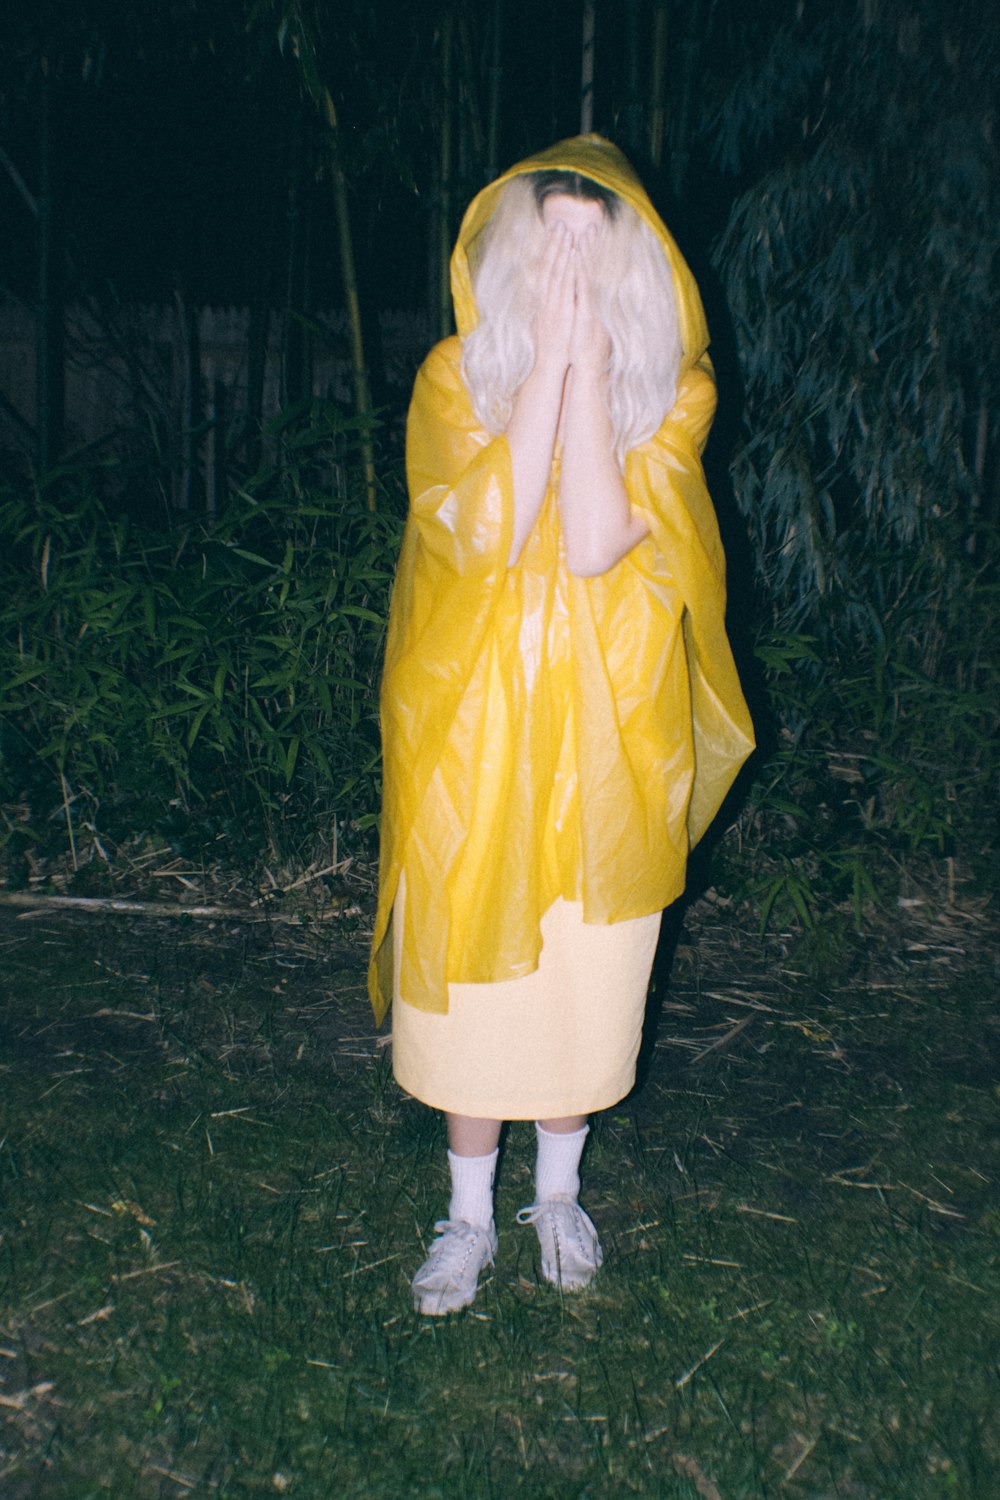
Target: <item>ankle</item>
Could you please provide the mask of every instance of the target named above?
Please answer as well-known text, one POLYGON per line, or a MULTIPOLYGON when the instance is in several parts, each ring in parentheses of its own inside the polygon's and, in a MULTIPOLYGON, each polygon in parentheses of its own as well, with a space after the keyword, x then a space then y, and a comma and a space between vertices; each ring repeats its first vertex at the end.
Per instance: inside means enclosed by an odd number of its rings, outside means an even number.
POLYGON ((578 1130, 559 1132, 548 1131, 541 1123, 536 1122, 537 1155, 536 1162, 536 1202, 542 1202, 554 1197, 577 1198, 580 1190, 579 1166, 589 1127, 586 1123, 578 1130))
POLYGON ((493 1187, 498 1153, 497 1149, 484 1156, 462 1156, 449 1150, 448 1158, 451 1175, 451 1197, 449 1207, 449 1219, 454 1222, 463 1221, 482 1228, 490 1228, 493 1224, 493 1187))

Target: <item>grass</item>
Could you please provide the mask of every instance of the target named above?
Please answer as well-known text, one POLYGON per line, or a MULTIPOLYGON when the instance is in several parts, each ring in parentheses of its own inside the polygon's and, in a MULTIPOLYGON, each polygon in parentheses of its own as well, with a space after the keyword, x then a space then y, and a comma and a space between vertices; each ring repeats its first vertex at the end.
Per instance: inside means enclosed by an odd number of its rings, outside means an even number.
POLYGON ((6 1500, 206 1496, 580 1500, 635 1495, 694 1500, 791 1496, 811 1500, 979 1500, 1000 1471, 996 1414, 998 1209, 994 998, 974 923, 903 928, 879 951, 846 940, 802 957, 703 914, 696 943, 680 946, 637 1096, 596 1121, 585 1167, 585 1203, 603 1231, 608 1263, 590 1292, 565 1299, 539 1283, 533 1233, 511 1222, 530 1195, 530 1126, 509 1130, 498 1193, 499 1263, 470 1313, 441 1321, 412 1313, 407 1284, 445 1199, 442 1128, 428 1110, 400 1096, 362 1000, 362 934, 251 945, 236 931, 47 918, 1 922, 5 1039, 0 1087, 0 1489, 6 1500))

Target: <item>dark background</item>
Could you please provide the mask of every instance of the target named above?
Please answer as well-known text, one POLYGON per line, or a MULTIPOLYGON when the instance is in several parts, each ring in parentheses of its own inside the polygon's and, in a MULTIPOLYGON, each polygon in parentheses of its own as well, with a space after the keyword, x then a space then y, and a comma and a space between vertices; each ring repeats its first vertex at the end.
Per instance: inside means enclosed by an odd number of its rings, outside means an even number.
MULTIPOLYGON (((333 205, 323 171, 323 122, 303 92, 301 71, 289 47, 279 51, 277 14, 219 0, 169 4, 99 0, 67 5, 9 6, 0 76, 0 144, 33 195, 39 193, 43 72, 50 79, 55 200, 60 212, 70 260, 69 293, 106 284, 123 298, 168 299, 179 281, 194 301, 238 305, 266 290, 276 304, 283 298, 291 217, 297 216, 310 244, 313 297, 322 306, 339 297, 333 205)), ((337 103, 363 285, 380 302, 419 307, 427 296, 426 251, 442 110, 440 39, 444 6, 379 1, 317 6, 311 16, 323 79, 337 103)), ((502 30, 498 168, 580 128, 581 10, 579 0, 500 6, 502 30)), ((598 5, 594 126, 627 148, 663 199, 667 185, 648 160, 648 100, 653 4, 598 5)), ((485 165, 464 148, 468 91, 486 115, 494 5, 485 0, 457 8, 467 24, 467 52, 456 37, 454 72, 456 140, 452 219, 483 180, 485 165)), ((740 59, 730 55, 723 6, 672 7, 668 88, 680 84, 688 31, 704 28, 696 43, 699 72, 718 91, 740 59)), ((8 170, 0 172, 0 212, 5 226, 3 280, 22 297, 36 295, 35 223, 8 170)), ((701 229, 719 224, 735 184, 701 162, 700 187, 686 213, 701 229)), ((779 23, 788 5, 757 6, 762 26, 779 23)), ((669 98, 675 131, 679 99, 669 98)))

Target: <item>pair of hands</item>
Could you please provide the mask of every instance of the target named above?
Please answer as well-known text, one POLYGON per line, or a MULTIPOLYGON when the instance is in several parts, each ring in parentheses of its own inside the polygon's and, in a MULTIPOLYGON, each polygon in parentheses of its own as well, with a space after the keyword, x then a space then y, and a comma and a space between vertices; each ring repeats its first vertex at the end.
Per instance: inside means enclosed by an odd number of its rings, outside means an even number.
POLYGON ((594 254, 599 233, 593 226, 577 237, 560 221, 547 232, 547 241, 540 268, 538 302, 535 327, 536 364, 549 366, 564 374, 569 367, 602 376, 606 370, 611 350, 610 338, 605 326, 596 313, 593 301, 594 254))

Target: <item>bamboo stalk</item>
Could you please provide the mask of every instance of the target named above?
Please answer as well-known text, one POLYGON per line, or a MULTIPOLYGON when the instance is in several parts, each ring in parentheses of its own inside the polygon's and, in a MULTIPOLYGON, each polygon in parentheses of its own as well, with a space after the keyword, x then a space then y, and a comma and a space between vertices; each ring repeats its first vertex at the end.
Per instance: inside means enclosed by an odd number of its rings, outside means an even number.
POLYGON ((449 269, 450 261, 450 241, 453 105, 453 15, 449 8, 442 19, 441 32, 441 80, 442 102, 440 152, 440 177, 437 210, 437 298, 436 319, 439 339, 447 337, 452 332, 452 316, 449 269))
POLYGON ((674 117, 672 132, 671 184, 676 198, 682 196, 687 176, 690 157, 690 144, 694 91, 701 51, 704 8, 703 0, 694 0, 688 15, 686 32, 681 47, 681 59, 682 63, 678 105, 674 117))
POLYGON ((500 102, 502 75, 502 0, 493 0, 491 15, 491 53, 485 179, 492 182, 498 174, 500 102))
POLYGON ((310 400, 314 393, 314 376, 312 318, 313 314, 312 281, 312 255, 315 202, 315 194, 307 187, 303 218, 302 249, 299 308, 304 320, 300 331, 298 383, 304 400, 310 400))
POLYGON ((194 408, 199 372, 195 361, 192 316, 179 282, 175 283, 174 304, 176 310, 181 348, 181 419, 180 442, 180 472, 179 489, 175 502, 178 510, 187 511, 191 506, 196 448, 194 436, 195 419, 194 408))
POLYGON ((64 774, 60 772, 60 778, 64 811, 67 827, 73 867, 76 872, 79 868, 68 785, 64 774))
MULTIPOLYGON (((485 155, 485 137, 475 65, 467 17, 460 12, 457 17, 457 28, 460 68, 460 83, 463 106, 463 121, 467 122, 472 148, 475 175, 481 174, 485 155)), ((467 160, 463 161, 460 156, 459 169, 460 178, 470 174, 467 160)), ((460 135, 460 144, 465 142, 465 130, 460 135)))
POLYGON ((582 61, 581 70, 581 103, 580 130, 581 134, 590 134, 593 128, 594 54, 595 48, 596 0, 584 0, 583 11, 582 61))
POLYGON ((658 0, 654 10, 650 94, 649 147, 650 159, 655 170, 659 171, 662 167, 665 126, 665 87, 668 32, 668 0, 658 0))
POLYGON ((62 449, 65 399, 64 336, 61 282, 61 266, 54 178, 55 156, 53 86, 47 57, 41 60, 41 119, 39 149, 38 242, 38 288, 36 388, 38 448, 38 461, 42 472, 52 468, 62 449))
POLYGON ((281 353, 281 398, 283 406, 298 402, 302 394, 299 385, 300 364, 298 354, 301 326, 295 314, 300 304, 299 285, 302 183, 303 179, 302 159, 305 148, 303 111, 299 107, 293 114, 291 142, 291 173, 288 185, 286 213, 287 232, 281 353))
POLYGON ((322 114, 328 129, 327 137, 343 288, 351 342, 355 409, 360 425, 360 445, 368 510, 373 511, 377 508, 376 474, 372 430, 372 402, 366 357, 355 264, 349 199, 340 146, 339 120, 331 92, 322 79, 312 37, 299 5, 295 3, 282 18, 279 39, 281 46, 287 38, 300 67, 305 89, 322 114))
POLYGON ((270 314, 266 298, 262 292, 253 301, 250 308, 247 341, 247 380, 245 454, 248 469, 255 473, 260 464, 262 453, 261 433, 265 371, 270 314))
POLYGON ((39 212, 38 202, 28 187, 23 177, 6 151, 0 145, 0 163, 4 168, 14 186, 22 198, 33 217, 37 220, 39 212))
POLYGON ((376 479, 373 441, 371 427, 372 406, 364 343, 353 248, 353 240, 346 182, 341 161, 339 142, 339 124, 335 106, 328 88, 323 87, 323 107, 330 134, 330 162, 337 221, 342 276, 351 340, 356 413, 362 424, 360 440, 368 510, 376 510, 376 479))
POLYGON ((625 116, 625 137, 629 151, 633 152, 641 149, 641 121, 642 109, 639 76, 639 16, 640 0, 626 0, 626 32, 627 82, 625 116))

